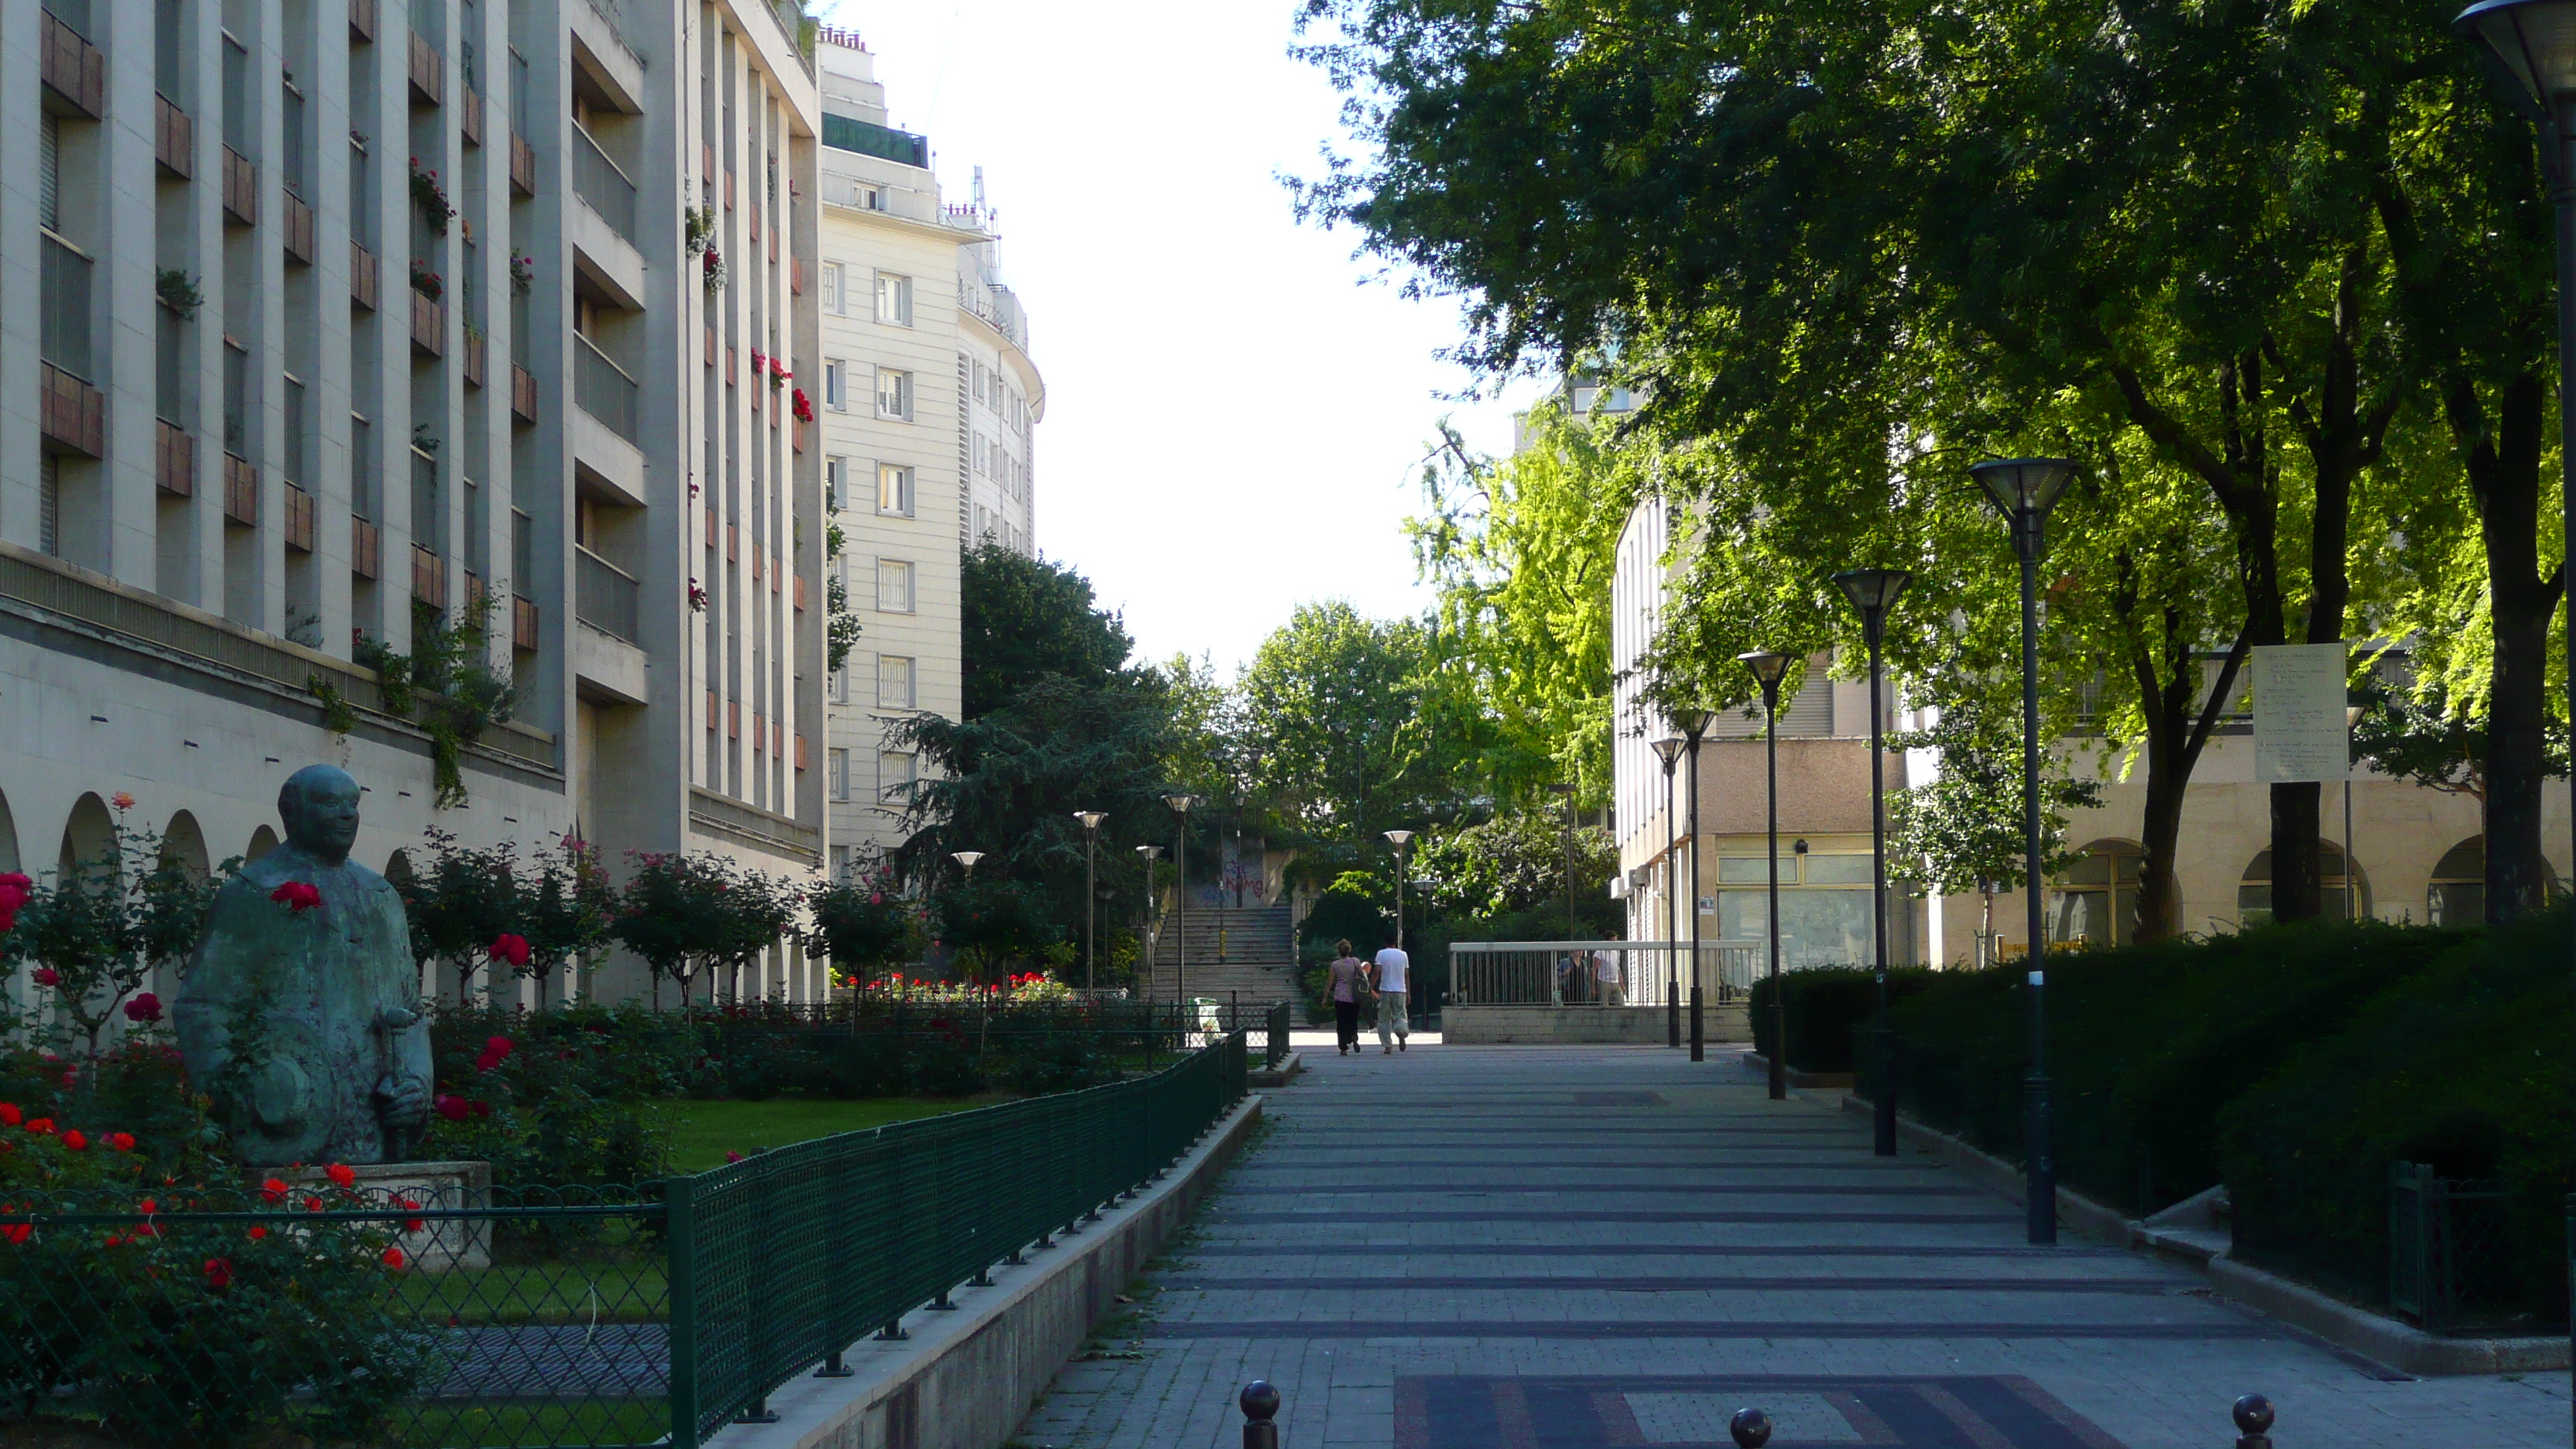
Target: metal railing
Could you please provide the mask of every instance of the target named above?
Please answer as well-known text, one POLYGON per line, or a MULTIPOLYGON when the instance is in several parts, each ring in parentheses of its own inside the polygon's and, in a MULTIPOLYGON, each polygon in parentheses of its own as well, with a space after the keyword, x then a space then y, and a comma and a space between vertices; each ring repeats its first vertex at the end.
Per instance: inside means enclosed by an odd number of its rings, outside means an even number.
POLYGON ((635 442, 638 429, 638 383, 593 343, 576 333, 575 364, 575 398, 576 404, 625 440, 635 442))
MULTIPOLYGON (((1450 947, 1450 1005, 1660 1006, 1676 996, 1686 1003, 1693 976, 1693 943, 1683 942, 1633 941, 1455 942, 1450 947)), ((1731 1002, 1744 997, 1761 968, 1762 943, 1703 939, 1697 949, 1697 979, 1707 1004, 1731 1002)))
POLYGON ((598 145, 584 128, 577 124, 572 127, 577 143, 574 154, 574 185, 576 194, 631 245, 637 242, 637 188, 632 180, 598 145))
POLYGON ((435 1446, 697 1446, 726 1424, 760 1416, 767 1395, 818 1365, 835 1374, 848 1347, 924 1306, 949 1307, 951 1291, 1087 1222, 1173 1165, 1247 1094, 1247 1045, 1238 1032, 1149 1077, 807 1141, 641 1189, 533 1192, 334 1187, 318 1173, 286 1173, 265 1188, 6 1194, 0 1209, 0 1394, 67 1425, 114 1422, 127 1443, 172 1446, 285 1438, 435 1446))
POLYGON ((584 547, 576 545, 576 619, 621 640, 640 645, 640 582, 584 547))
POLYGON ((2466 1333, 2517 1325, 2528 1331, 2540 1294, 2524 1277, 2514 1238, 2512 1184, 2504 1180, 2445 1179, 2428 1164, 2391 1164, 2389 1306, 2436 1335, 2466 1333))

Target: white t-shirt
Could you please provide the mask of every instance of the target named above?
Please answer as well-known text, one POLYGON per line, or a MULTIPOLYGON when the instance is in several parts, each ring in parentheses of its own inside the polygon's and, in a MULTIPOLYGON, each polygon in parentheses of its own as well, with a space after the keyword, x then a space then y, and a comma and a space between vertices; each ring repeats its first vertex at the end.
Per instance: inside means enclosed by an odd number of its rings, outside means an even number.
POLYGON ((1379 951, 1374 959, 1378 972, 1378 989, 1387 992, 1405 992, 1409 958, 1405 952, 1392 946, 1379 951))
POLYGON ((1616 982, 1620 979, 1621 973, 1618 958, 1606 951, 1596 951, 1593 955, 1595 978, 1601 982, 1616 982))

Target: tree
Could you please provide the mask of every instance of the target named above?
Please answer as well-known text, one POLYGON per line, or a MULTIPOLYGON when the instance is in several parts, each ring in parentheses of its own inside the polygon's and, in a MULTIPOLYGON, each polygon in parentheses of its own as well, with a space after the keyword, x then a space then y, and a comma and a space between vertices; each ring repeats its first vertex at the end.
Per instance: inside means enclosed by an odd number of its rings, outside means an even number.
POLYGON ((518 933, 527 944, 526 960, 513 969, 537 985, 537 1007, 545 1007, 547 982, 582 956, 610 943, 618 903, 616 890, 599 865, 596 848, 568 833, 555 848, 539 857, 536 878, 521 894, 518 933))
MULTIPOLYGON (((1568 895, 1566 844, 1562 816, 1532 811, 1503 815, 1486 822, 1431 834, 1419 846, 1413 858, 1415 876, 1429 883, 1421 902, 1424 913, 1473 918, 1503 916, 1546 904, 1562 904, 1568 895)), ((1608 902, 1608 884, 1618 871, 1618 850, 1608 831, 1593 826, 1575 829, 1572 893, 1579 902, 1608 902)))
POLYGON ((629 852, 632 874, 620 895, 613 933, 616 940, 644 961, 652 978, 653 1004, 658 1011, 662 979, 667 977, 679 987, 683 1004, 691 1004, 693 983, 709 968, 724 960, 736 941, 727 916, 725 892, 737 868, 721 856, 672 853, 629 852))
POLYGON ((1126 667, 1133 645, 1120 617, 1097 609, 1092 585, 1070 567, 1022 555, 987 540, 964 553, 961 572, 961 657, 964 662, 962 712, 971 721, 1003 706, 1042 676, 1058 674, 1082 688, 1101 688, 1126 667))
MULTIPOLYGON (((2444 793, 2463 795, 2477 801, 2488 824, 2491 845, 2496 792, 2487 766, 2494 753, 2487 721, 2453 706, 2440 680, 2432 679, 2417 694, 2375 683, 2361 692, 2363 713, 2353 728, 2352 757, 2380 773, 2444 793)), ((2569 737, 2563 722, 2552 720, 2542 767, 2547 775, 2564 778, 2569 772, 2569 737)))
POLYGON ((920 941, 920 910, 901 895, 900 882, 891 869, 881 863, 830 881, 809 899, 812 928, 805 945, 809 953, 826 956, 846 983, 856 986, 865 979, 862 973, 915 959, 920 941))
POLYGON ((459 1006, 470 1004, 476 975, 495 964, 494 948, 507 936, 524 936, 524 893, 515 845, 505 841, 486 847, 465 847, 451 834, 433 825, 426 830, 425 862, 396 884, 405 908, 414 958, 424 966, 443 960, 455 970, 459 1006))
POLYGON ((217 890, 241 862, 227 859, 214 875, 200 877, 164 848, 159 833, 127 824, 132 797, 117 795, 107 850, 34 881, 16 872, 0 875, 0 963, 33 963, 35 984, 47 990, 81 1041, 83 1084, 95 1086, 100 1036, 121 1008, 136 1022, 159 1019, 159 1002, 140 989, 156 969, 175 967, 193 951, 217 890))

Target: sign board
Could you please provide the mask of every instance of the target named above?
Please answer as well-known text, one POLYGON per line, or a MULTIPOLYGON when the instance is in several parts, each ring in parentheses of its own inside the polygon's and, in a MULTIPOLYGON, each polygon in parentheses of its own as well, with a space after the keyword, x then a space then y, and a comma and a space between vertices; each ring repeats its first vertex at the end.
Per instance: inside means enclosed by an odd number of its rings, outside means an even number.
POLYGON ((2349 729, 2346 718, 2348 654, 2345 642, 2317 645, 2259 646, 2253 649, 2253 690, 2256 781, 2262 784, 2341 781, 2350 776, 2349 729))

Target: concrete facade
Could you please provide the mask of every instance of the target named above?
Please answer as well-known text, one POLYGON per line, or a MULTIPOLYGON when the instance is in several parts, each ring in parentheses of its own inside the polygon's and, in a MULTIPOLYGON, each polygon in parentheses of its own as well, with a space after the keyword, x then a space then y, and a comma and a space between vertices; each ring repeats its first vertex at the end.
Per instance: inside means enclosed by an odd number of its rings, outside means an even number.
POLYGON ((1015 296, 999 282, 994 214, 977 191, 970 204, 945 203, 930 164, 929 139, 894 128, 873 55, 856 34, 826 29, 818 50, 826 124, 820 163, 823 366, 830 377, 821 406, 827 487, 841 552, 829 565, 860 632, 843 668, 832 676, 826 779, 832 817, 832 869, 837 872, 899 842, 906 786, 921 774, 916 750, 888 732, 909 716, 961 712, 961 551, 987 540, 1033 555, 1032 432, 1045 407, 1044 386, 1027 352, 1027 319, 1015 296))
MULTIPOLYGON (((823 845, 819 454, 799 449, 785 399, 732 381, 733 357, 753 347, 798 361, 814 353, 812 161, 819 114, 814 74, 781 16, 761 3, 659 6, 626 0, 16 0, 0 5, 0 120, 42 144, 1 151, 0 403, 0 863, 42 869, 103 843, 108 797, 134 794, 130 824, 165 830, 203 864, 266 848, 284 775, 317 758, 346 764, 369 789, 360 857, 382 869, 434 824, 470 844, 586 837, 615 870, 628 850, 714 850, 778 875, 818 866, 823 845), (414 651, 416 619, 468 620, 484 608, 486 659, 516 686, 513 715, 461 750, 462 806, 437 809, 427 729, 386 708, 367 650, 414 651), (683 234, 701 204, 730 267, 729 286, 709 290, 683 234), (327 729, 324 692, 347 702, 354 724, 327 729)), ((640 970, 602 961, 582 987, 613 998, 643 993, 640 970)), ((812 971, 788 954, 758 973, 763 990, 810 992, 812 971)))

